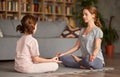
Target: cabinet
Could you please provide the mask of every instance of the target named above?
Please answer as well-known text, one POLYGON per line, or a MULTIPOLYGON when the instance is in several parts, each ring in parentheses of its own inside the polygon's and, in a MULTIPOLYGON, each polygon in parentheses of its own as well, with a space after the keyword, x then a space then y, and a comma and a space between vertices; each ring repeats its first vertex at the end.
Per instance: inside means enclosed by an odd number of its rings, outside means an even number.
POLYGON ((11 19, 16 19, 20 20, 25 14, 31 14, 37 17, 39 19, 37 20, 44 21, 50 21, 61 20, 65 20, 66 18, 68 19, 73 17, 73 14, 75 6, 75 0, 0 0, 0 18, 11 19))

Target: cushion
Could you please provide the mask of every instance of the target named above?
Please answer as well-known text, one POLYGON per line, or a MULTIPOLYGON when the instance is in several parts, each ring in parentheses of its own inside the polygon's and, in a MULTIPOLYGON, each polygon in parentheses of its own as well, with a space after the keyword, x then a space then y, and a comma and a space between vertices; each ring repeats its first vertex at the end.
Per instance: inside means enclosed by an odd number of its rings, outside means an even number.
POLYGON ((64 31, 63 31, 60 37, 65 38, 78 38, 80 30, 80 28, 78 28, 70 29, 67 25, 64 31))
POLYGON ((16 34, 17 36, 16 31, 11 20, 7 19, 0 19, 0 27, 2 31, 4 36, 16 36, 16 34))
POLYGON ((3 34, 0 28, 0 37, 3 37, 3 34))
POLYGON ((71 18, 69 20, 69 24, 71 27, 75 27, 76 26, 75 21, 75 19, 71 18))
POLYGON ((64 30, 66 25, 66 21, 51 21, 53 22, 49 21, 39 21, 38 24, 37 30, 34 36, 36 37, 43 38, 48 38, 55 37, 59 37, 60 35, 63 31, 64 30))

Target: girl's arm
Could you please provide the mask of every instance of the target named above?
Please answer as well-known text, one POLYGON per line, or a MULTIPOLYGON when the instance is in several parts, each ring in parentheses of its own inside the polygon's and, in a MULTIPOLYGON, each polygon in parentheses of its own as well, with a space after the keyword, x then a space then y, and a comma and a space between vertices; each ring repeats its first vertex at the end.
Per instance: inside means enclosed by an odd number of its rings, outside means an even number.
POLYGON ((97 55, 101 45, 102 39, 101 38, 97 38, 95 41, 95 45, 93 53, 90 55, 90 61, 92 61, 96 58, 96 54, 97 55))
POLYGON ((33 56, 32 59, 34 63, 38 63, 51 62, 55 62, 60 63, 62 61, 59 61, 58 57, 54 57, 50 59, 43 58, 38 56, 33 56))

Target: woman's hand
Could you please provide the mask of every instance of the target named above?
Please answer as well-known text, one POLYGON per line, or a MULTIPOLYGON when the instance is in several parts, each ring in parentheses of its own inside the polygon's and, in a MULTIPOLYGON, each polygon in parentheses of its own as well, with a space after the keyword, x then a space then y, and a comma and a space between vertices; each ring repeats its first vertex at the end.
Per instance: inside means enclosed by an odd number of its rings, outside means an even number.
POLYGON ((93 62, 96 57, 96 55, 92 55, 94 54, 90 55, 90 61, 93 62))
POLYGON ((64 55, 63 53, 58 52, 56 55, 56 57, 60 57, 64 55))

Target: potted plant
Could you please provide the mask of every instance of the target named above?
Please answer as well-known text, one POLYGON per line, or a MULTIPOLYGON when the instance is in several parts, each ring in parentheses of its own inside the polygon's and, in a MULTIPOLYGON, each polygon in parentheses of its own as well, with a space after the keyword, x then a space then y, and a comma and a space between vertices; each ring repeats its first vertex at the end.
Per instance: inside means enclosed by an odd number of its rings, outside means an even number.
POLYGON ((111 58, 112 56, 113 58, 114 47, 113 43, 119 39, 119 36, 117 32, 114 28, 112 28, 111 24, 114 17, 115 16, 111 16, 110 19, 108 27, 104 27, 103 30, 104 36, 103 37, 103 41, 106 43, 105 48, 107 56, 111 58))

